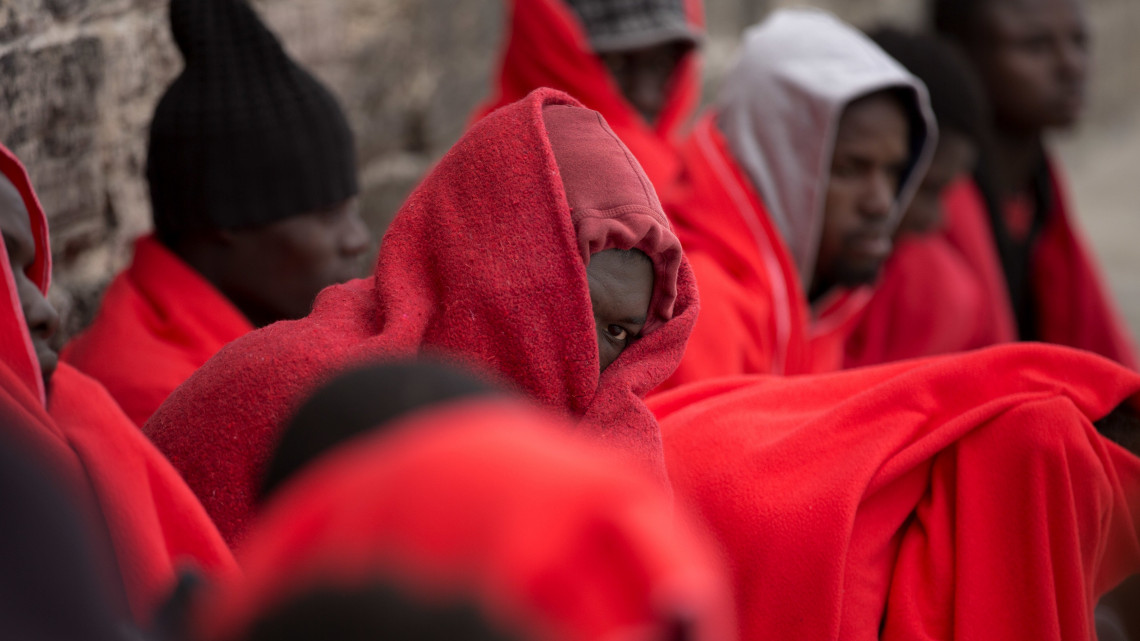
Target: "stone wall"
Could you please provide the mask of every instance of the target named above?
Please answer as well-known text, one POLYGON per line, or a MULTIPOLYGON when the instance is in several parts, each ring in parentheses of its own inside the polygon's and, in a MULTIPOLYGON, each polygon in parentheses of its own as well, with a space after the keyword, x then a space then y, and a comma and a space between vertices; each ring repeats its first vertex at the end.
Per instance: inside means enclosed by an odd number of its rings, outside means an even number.
MULTIPOLYGON (((51 219, 56 266, 53 296, 68 318, 65 334, 75 331, 89 318, 108 279, 129 258, 129 241, 150 226, 144 168, 146 132, 152 108, 182 64, 169 35, 164 0, 0 0, 0 139, 25 161, 51 219)), ((380 233, 419 177, 459 136, 473 107, 484 97, 498 56, 504 18, 501 0, 255 0, 255 4, 294 55, 332 87, 344 103, 359 139, 365 218, 380 233)), ((1140 42, 1132 37, 1140 21, 1140 4, 1132 0, 1090 0, 1106 74, 1094 89, 1093 120, 1110 120, 1129 109, 1140 92, 1140 76, 1128 68, 1140 53, 1140 42)), ((770 7, 803 3, 784 0, 707 0, 711 35, 707 48, 710 89, 730 58, 740 30, 762 17, 770 7)), ((871 24, 883 19, 912 24, 920 20, 918 0, 816 0, 858 24, 871 24)))

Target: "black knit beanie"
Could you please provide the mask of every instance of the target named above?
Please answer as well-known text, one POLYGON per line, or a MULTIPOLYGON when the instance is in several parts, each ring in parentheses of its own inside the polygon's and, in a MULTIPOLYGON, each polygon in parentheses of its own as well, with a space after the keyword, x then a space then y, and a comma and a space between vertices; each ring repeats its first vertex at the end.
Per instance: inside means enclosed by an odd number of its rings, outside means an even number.
POLYGON ((185 61, 185 68, 160 101, 151 124, 147 169, 155 228, 160 239, 175 238, 188 231, 256 226, 336 205, 358 194, 358 185, 353 136, 345 116, 332 94, 315 78, 290 59, 279 42, 244 0, 171 0, 170 17, 173 35, 185 61))
POLYGON ((703 35, 688 23, 683 0, 566 0, 566 4, 573 10, 582 23, 594 52, 601 53, 648 47, 675 41, 697 45, 703 35))

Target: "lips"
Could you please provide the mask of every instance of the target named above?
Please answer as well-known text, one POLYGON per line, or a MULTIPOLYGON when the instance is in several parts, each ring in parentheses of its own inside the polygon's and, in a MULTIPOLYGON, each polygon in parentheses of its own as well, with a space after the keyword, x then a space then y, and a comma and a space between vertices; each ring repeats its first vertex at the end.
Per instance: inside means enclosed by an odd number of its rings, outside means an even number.
POLYGON ((861 235, 853 237, 849 242, 848 246, 853 253, 861 257, 876 260, 884 260, 888 258, 893 249, 893 243, 889 234, 873 234, 871 235, 861 235))

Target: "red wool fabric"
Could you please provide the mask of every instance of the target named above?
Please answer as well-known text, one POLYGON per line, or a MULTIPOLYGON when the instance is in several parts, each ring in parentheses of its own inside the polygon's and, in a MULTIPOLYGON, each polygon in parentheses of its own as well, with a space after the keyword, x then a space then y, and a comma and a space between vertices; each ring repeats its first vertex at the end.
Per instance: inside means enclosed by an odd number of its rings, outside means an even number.
POLYGON ((1140 392, 1140 376, 1098 356, 1058 346, 1018 344, 813 377, 742 377, 689 386, 651 401, 662 422, 668 465, 679 501, 702 512, 732 561, 742 639, 787 638, 869 639, 1091 639, 1096 598, 1139 567, 1140 459, 1098 435, 1092 423, 1140 392))
MULTIPOLYGON (((375 276, 324 290, 308 318, 262 328, 230 344, 171 395, 144 428, 192 486, 231 544, 239 543, 252 513, 254 493, 279 431, 306 394, 347 365, 424 353, 440 354, 482 371, 549 408, 578 420, 578 428, 620 449, 665 479, 658 425, 640 398, 666 379, 679 362, 697 312, 696 287, 688 264, 679 263, 672 317, 634 342, 600 377, 596 334, 581 245, 642 249, 659 266, 665 259, 655 248, 670 227, 662 212, 627 214, 616 208, 609 222, 589 225, 588 233, 605 233, 605 238, 584 238, 570 210, 542 117, 544 105, 579 105, 560 91, 542 90, 480 121, 464 136, 409 198, 384 237, 375 276)), ((673 285, 658 279, 654 301, 673 285)))
MULTIPOLYGON (((200 504, 172 466, 136 428, 99 384, 63 363, 53 375, 46 408, 39 395, 43 385, 39 365, 32 351, 6 250, 0 249, 6 305, 0 309, 0 343, 4 345, 3 394, 5 412, 14 412, 15 425, 30 442, 36 443, 57 465, 61 474, 74 482, 76 491, 92 497, 107 527, 132 610, 138 621, 148 621, 154 608, 174 585, 176 565, 194 561, 211 576, 224 576, 237 570, 233 557, 200 504)), ((37 261, 28 275, 46 292, 50 270, 46 217, 33 193, 25 172, 10 151, 0 146, 0 168, 23 195, 37 239, 37 261)))
MULTIPOLYGON (((684 57, 675 73, 666 103, 655 125, 650 125, 627 101, 606 66, 593 52, 583 28, 571 8, 559 0, 514 0, 510 3, 510 22, 507 27, 508 39, 501 61, 496 84, 491 98, 476 110, 476 120, 498 108, 519 100, 537 88, 548 87, 565 92, 601 114, 638 160, 655 186, 661 190, 675 177, 680 165, 674 138, 691 117, 700 96, 699 56, 694 50, 684 57)), ((689 23, 702 30, 704 25, 703 3, 699 0, 685 0, 689 23)))
POLYGON ((252 330, 252 326, 240 311, 205 279, 149 234, 137 240, 132 264, 114 279, 104 295, 100 310, 91 326, 67 345, 62 354, 62 359, 98 381, 107 389, 135 424, 141 427, 171 392, 226 344, 252 330))
POLYGON ((976 268, 967 263, 965 257, 940 233, 902 237, 884 268, 871 300, 847 342, 845 368, 858 367, 927 356, 955 353, 1016 340, 1011 325, 994 322, 991 317, 994 313, 990 298, 976 268))
MULTIPOLYGON (((1134 342, 1119 314, 1103 280, 1093 254, 1074 223, 1069 196, 1064 186, 1059 166, 1050 165, 1054 208, 1037 239, 1032 263, 1032 280, 1037 303, 1038 332, 1040 340, 1087 350, 1109 358, 1135 370, 1138 366, 1134 342)), ((975 185, 958 193, 948 203, 948 224, 945 235, 976 268, 992 301, 990 318, 996 333, 1011 332, 1016 337, 1016 324, 985 205, 975 185)))
POLYGON ((702 119, 682 149, 687 165, 678 183, 663 196, 664 204, 696 275, 701 294, 702 310, 680 367, 662 389, 717 377, 747 374, 791 375, 838 370, 842 365, 844 342, 869 294, 861 290, 846 293, 825 304, 814 319, 791 255, 746 175, 731 156, 711 114, 702 119))
POLYGON ((208 639, 233 638, 259 616, 307 587, 363 585, 383 578, 429 600, 470 594, 505 627, 526 630, 526 638, 571 640, 668 640, 671 622, 689 622, 693 641, 732 640, 734 629, 727 579, 704 540, 675 518, 670 496, 649 477, 634 472, 615 454, 571 433, 558 420, 518 403, 482 400, 449 404, 415 414, 386 429, 342 446, 285 485, 256 524, 241 557, 245 576, 222 587, 206 606, 200 617, 208 639))

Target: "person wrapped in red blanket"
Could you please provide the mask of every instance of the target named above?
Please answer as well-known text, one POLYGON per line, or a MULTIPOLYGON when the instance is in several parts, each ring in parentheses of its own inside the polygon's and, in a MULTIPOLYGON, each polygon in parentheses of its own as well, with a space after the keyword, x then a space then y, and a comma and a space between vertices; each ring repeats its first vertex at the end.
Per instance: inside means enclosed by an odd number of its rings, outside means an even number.
POLYGON ((988 115, 983 90, 970 65, 952 44, 932 34, 910 34, 889 27, 869 31, 869 37, 926 84, 939 128, 939 141, 928 172, 896 231, 896 248, 884 266, 873 297, 847 341, 845 367, 870 365, 911 358, 958 352, 1016 340, 1013 323, 994 322, 996 305, 977 269, 940 230, 946 225, 943 201, 956 202, 976 163, 980 151, 988 139, 988 115))
POLYGON ((652 182, 660 191, 674 179, 680 166, 675 139, 691 117, 700 95, 699 59, 696 48, 705 32, 702 0, 654 0, 634 2, 610 2, 603 0, 510 0, 509 4, 510 21, 495 88, 490 98, 476 110, 476 118, 522 98, 535 89, 549 87, 569 93, 589 108, 599 111, 638 160, 652 182))
POLYGON ((144 428, 186 478, 231 544, 239 543, 248 524, 260 476, 281 427, 304 396, 336 371, 365 361, 423 353, 440 355, 483 372, 548 407, 579 420, 579 429, 621 449, 665 479, 659 429, 640 398, 665 380, 679 361, 697 312, 695 282, 648 179, 602 118, 559 92, 540 90, 476 123, 405 203, 383 240, 375 276, 324 290, 308 318, 260 329, 229 345, 178 389, 144 428))
MULTIPOLYGON (((669 493, 608 450, 571 431, 573 427, 518 400, 503 397, 455 400, 410 413, 342 443, 289 479, 272 495, 240 554, 245 573, 213 594, 200 615, 199 638, 217 641, 268 637, 253 631, 328 625, 353 626, 354 638, 369 638, 366 629, 385 629, 385 611, 375 600, 358 615, 349 615, 379 581, 403 588, 409 600, 441 604, 466 600, 478 606, 491 621, 517 638, 572 641, 602 639, 724 641, 733 639, 734 623, 727 579, 707 541, 675 513, 669 493), (317 607, 319 594, 342 595, 317 607)), ((449 638, 467 638, 457 631, 449 638)))
POLYGON ((662 197, 698 279, 703 310, 681 365, 668 386, 720 376, 754 373, 788 375, 841 369, 846 335, 870 295, 868 289, 890 251, 892 233, 925 172, 937 136, 923 85, 858 31, 820 10, 781 10, 746 33, 738 59, 727 74, 718 99, 682 148, 685 170, 675 186, 662 197))
POLYGON ((1099 353, 1136 370, 1138 364, 1133 338, 1121 319, 1093 256, 1079 231, 1059 165, 1046 148, 1044 138, 1049 131, 1072 128, 1082 111, 1090 63, 1088 48, 1089 28, 1082 0, 1031 0, 1021 3, 933 0, 931 12, 936 30, 961 45, 983 81, 992 109, 994 139, 975 172, 975 188, 963 196, 949 213, 948 237, 970 255, 979 256, 980 274, 990 280, 987 287, 1000 295, 991 315, 995 323, 1013 324, 1020 339, 1062 344, 1099 353))
POLYGON ((1093 424, 1112 416, 1121 441, 1137 445, 1139 375, 1096 355, 1057 346, 1015 345, 809 377, 739 377, 690 386, 651 399, 661 421, 669 470, 679 500, 703 513, 732 563, 743 639, 787 638, 1092 639, 1095 599, 1140 566, 1140 458, 1100 435, 1093 424))
POLYGON ((289 57, 280 43, 245 0, 173 0, 170 4, 170 27, 186 65, 164 93, 150 126, 147 164, 154 232, 137 240, 131 265, 111 282, 92 325, 67 345, 61 358, 102 383, 140 428, 168 395, 224 345, 259 326, 307 315, 319 290, 364 275, 372 239, 358 211, 355 147, 348 121, 329 89, 289 57))
POLYGON ((36 444, 77 491, 92 498, 107 528, 123 579, 131 611, 140 622, 148 619, 156 605, 174 585, 176 565, 193 561, 209 574, 224 575, 235 570, 233 558, 205 511, 173 467, 131 422, 101 385, 65 364, 59 364, 49 341, 58 327, 58 315, 45 297, 50 283, 51 263, 47 219, 24 169, 14 155, 0 145, 0 227, 5 241, 0 257, 4 306, 0 306, 0 381, 6 410, 25 439, 36 444))

